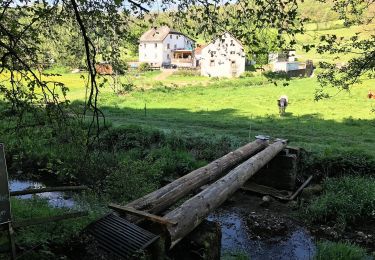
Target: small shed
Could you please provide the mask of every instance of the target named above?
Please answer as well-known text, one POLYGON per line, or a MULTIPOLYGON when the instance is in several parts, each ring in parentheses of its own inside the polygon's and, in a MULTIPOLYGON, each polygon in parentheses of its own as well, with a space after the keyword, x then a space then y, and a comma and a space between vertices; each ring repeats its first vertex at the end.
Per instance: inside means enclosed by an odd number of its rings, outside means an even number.
POLYGON ((233 36, 229 32, 225 32, 225 33, 218 37, 209 44, 202 49, 200 62, 201 68, 201 75, 205 76, 214 77, 237 77, 241 75, 245 70, 245 54, 243 45, 233 36))

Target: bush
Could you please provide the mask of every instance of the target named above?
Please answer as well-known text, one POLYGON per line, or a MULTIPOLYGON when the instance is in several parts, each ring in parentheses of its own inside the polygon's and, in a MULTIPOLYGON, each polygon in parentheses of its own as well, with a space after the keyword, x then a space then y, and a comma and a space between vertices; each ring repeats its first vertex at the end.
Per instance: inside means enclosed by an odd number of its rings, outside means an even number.
POLYGON ((117 91, 117 94, 123 95, 122 94, 128 93, 134 90, 135 86, 133 83, 122 83, 121 85, 121 89, 117 91))
POLYGON ((112 64, 115 71, 119 74, 125 74, 127 70, 128 70, 130 66, 129 65, 126 61, 122 60, 118 60, 116 61, 112 64))
POLYGON ((243 78, 254 77, 254 74, 250 71, 246 71, 240 75, 240 78, 243 78))
POLYGON ((323 242, 318 242, 317 247, 317 251, 314 259, 319 260, 359 260, 366 259, 366 251, 362 248, 352 244, 347 243, 325 241, 323 242))
POLYGON ((311 221, 316 222, 323 222, 332 221, 341 225, 344 229, 347 224, 354 224, 361 220, 374 218, 375 214, 375 179, 371 177, 351 176, 347 176, 340 178, 336 178, 326 179, 323 184, 323 194, 311 202, 306 209, 306 218, 311 221))
POLYGON ((151 70, 151 66, 147 63, 145 62, 143 62, 139 64, 138 69, 139 72, 144 72, 149 71, 151 70))

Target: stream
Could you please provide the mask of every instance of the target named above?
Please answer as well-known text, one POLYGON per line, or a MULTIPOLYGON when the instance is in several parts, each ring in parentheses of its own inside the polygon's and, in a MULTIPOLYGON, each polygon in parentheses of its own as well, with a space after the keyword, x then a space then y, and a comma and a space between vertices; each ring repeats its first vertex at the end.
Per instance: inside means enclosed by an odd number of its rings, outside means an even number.
MULTIPOLYGON (((34 194, 15 196, 18 198, 23 199, 29 199, 33 197, 31 196, 36 196, 40 198, 47 199, 50 206, 62 208, 72 208, 75 204, 73 197, 73 193, 69 192, 46 192, 42 193, 34 194)), ((10 191, 18 191, 33 188, 43 188, 47 186, 42 183, 34 181, 26 180, 18 180, 12 179, 14 180, 9 180, 9 187, 10 191)))
POLYGON ((260 260, 269 259, 285 259, 292 260, 292 259, 305 260, 312 259, 315 252, 315 245, 313 237, 302 227, 295 225, 287 236, 275 236, 270 239, 262 240, 254 238, 250 235, 250 231, 246 223, 247 213, 235 207, 231 207, 227 208, 219 208, 208 217, 208 220, 215 221, 220 223, 222 233, 221 246, 221 255, 247 255, 249 259, 256 259, 260 260))
MULTIPOLYGON (((315 251, 315 245, 313 237, 302 227, 295 224, 288 233, 288 235, 280 236, 276 235, 269 239, 260 239, 252 237, 249 229, 247 225, 247 219, 250 213, 248 209, 246 208, 233 205, 233 206, 218 208, 206 218, 211 221, 215 221, 220 224, 222 233, 221 246, 221 255, 247 255, 249 258, 257 260, 272 259, 286 259, 290 260, 295 259, 302 260, 312 259, 315 251)), ((17 196, 17 198, 25 199, 29 199, 35 196, 48 200, 49 206, 62 208, 60 207, 70 208, 74 207, 76 203, 73 198, 73 193, 69 192, 47 192, 38 194, 17 196)), ((39 188, 46 187, 42 182, 23 180, 16 180, 14 179, 9 181, 9 186, 11 191, 15 191, 33 188, 39 188)))

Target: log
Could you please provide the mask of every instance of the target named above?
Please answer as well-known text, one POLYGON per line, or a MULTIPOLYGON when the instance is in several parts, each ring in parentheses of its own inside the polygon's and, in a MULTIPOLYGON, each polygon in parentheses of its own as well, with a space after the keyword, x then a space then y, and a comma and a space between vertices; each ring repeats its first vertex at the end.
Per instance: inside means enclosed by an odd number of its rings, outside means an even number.
POLYGON ((243 186, 248 179, 264 166, 282 150, 286 147, 286 141, 279 140, 235 168, 226 175, 212 184, 203 191, 185 202, 180 206, 175 209, 164 216, 165 219, 179 223, 174 226, 167 226, 170 238, 171 248, 181 239, 187 235, 205 219, 209 213, 219 206, 235 192, 243 186))
POLYGON ((64 186, 62 187, 50 187, 33 189, 29 189, 18 191, 12 191, 10 192, 10 196, 17 196, 21 195, 34 194, 47 192, 66 191, 78 191, 85 190, 88 188, 85 186, 64 186))
POLYGON ((170 183, 165 186, 134 201, 127 204, 126 207, 130 207, 136 209, 149 212, 155 214, 161 213, 162 212, 192 191, 203 185, 216 180, 222 176, 232 168, 248 158, 255 153, 265 148, 268 144, 268 140, 256 140, 216 160, 205 166, 193 171, 190 173, 170 183))

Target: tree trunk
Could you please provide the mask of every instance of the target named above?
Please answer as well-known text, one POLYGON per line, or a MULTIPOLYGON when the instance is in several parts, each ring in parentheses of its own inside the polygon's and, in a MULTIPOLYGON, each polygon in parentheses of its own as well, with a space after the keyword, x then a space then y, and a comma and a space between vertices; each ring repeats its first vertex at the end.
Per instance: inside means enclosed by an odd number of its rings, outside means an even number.
POLYGON ((248 158, 256 152, 264 148, 268 145, 268 141, 264 140, 256 140, 216 160, 205 166, 193 171, 190 173, 155 191, 126 205, 126 207, 132 207, 138 210, 145 210, 154 214, 160 213, 175 203, 187 194, 203 185, 216 180, 232 168, 248 158))
POLYGON ((286 142, 282 141, 277 141, 265 149, 238 166, 223 177, 208 187, 203 191, 185 202, 177 208, 164 216, 165 219, 179 223, 174 226, 168 226, 171 244, 171 248, 181 239, 189 233, 203 221, 209 213, 222 204, 226 200, 236 191, 243 186, 243 184, 259 170, 264 166, 282 150, 286 147, 286 142))

